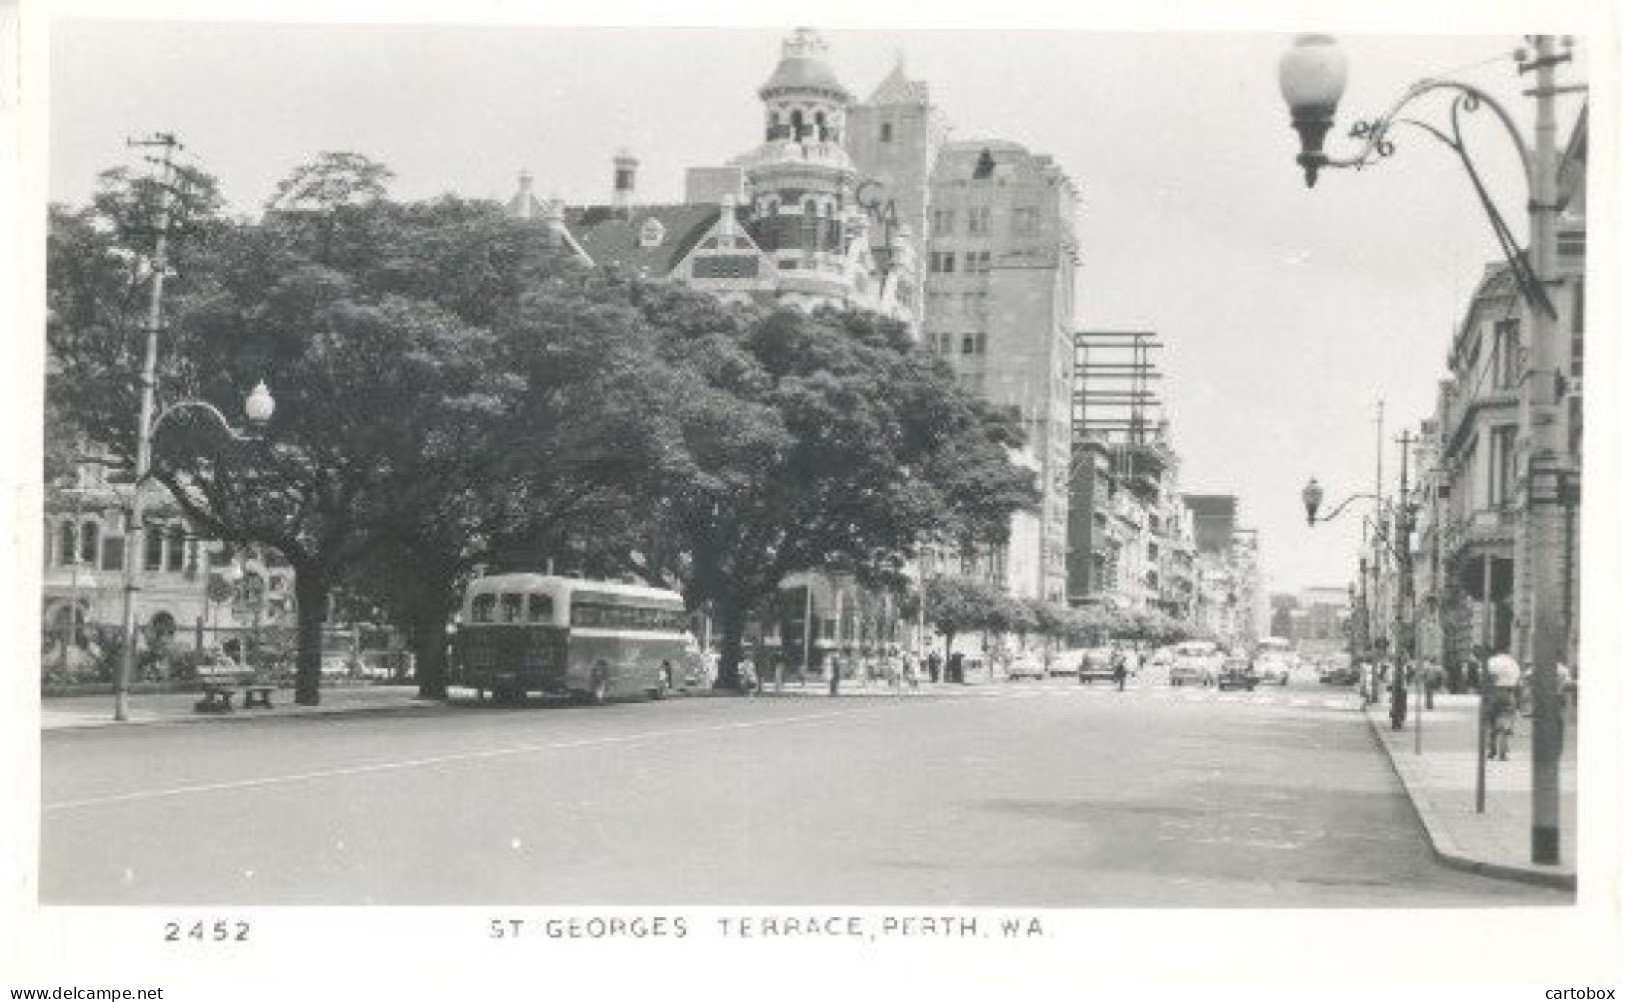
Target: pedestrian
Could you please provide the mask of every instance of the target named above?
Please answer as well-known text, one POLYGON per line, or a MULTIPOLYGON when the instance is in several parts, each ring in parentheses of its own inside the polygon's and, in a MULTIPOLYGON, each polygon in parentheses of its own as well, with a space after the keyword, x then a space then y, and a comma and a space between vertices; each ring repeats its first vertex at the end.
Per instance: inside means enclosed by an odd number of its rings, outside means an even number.
POLYGON ((904 682, 911 689, 917 688, 919 683, 917 659, 912 651, 907 651, 903 653, 902 668, 904 682))
POLYGON ((1480 663, 1477 657, 1470 655, 1465 662, 1465 671, 1466 687, 1469 692, 1478 692, 1480 688, 1481 676, 1480 663))
POLYGON ((1370 705, 1373 701, 1372 693, 1375 679, 1373 666, 1367 658, 1362 657, 1358 665, 1358 683, 1360 697, 1363 705, 1370 705))
POLYGON ((1423 687, 1426 710, 1430 711, 1434 710, 1434 700, 1435 694, 1443 684, 1444 679, 1443 673, 1439 665, 1431 660, 1424 660, 1423 665, 1423 687))
POLYGON ((1485 668, 1489 692, 1485 710, 1489 718, 1490 747, 1487 753, 1488 757, 1504 761, 1508 759, 1517 711, 1517 692, 1521 676, 1520 666, 1509 653, 1502 651, 1489 658, 1485 668))
POLYGON ((1408 710, 1408 701, 1407 670, 1396 665, 1392 673, 1389 715, 1392 730, 1403 730, 1408 710))
POLYGON ((1119 692, 1124 691, 1127 674, 1127 666, 1126 657, 1120 646, 1114 645, 1111 657, 1111 665, 1113 678, 1117 685, 1119 692))
POLYGON ((942 668, 942 659, 939 652, 932 650, 927 657, 926 662, 930 682, 935 683, 939 682, 942 668))

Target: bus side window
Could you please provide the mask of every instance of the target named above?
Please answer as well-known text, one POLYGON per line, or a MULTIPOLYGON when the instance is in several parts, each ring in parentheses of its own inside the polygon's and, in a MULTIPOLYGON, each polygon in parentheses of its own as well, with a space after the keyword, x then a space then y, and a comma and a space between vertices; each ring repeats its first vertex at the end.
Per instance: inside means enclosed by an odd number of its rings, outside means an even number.
POLYGON ((553 608, 551 596, 543 594, 531 594, 528 598, 528 621, 532 623, 546 623, 551 621, 553 608))
POLYGON ((482 594, 476 596, 473 600, 471 608, 471 622, 489 623, 494 621, 496 598, 495 594, 482 594))
POLYGON ((513 623, 521 621, 521 609, 524 596, 512 593, 504 593, 501 597, 501 621, 507 623, 513 623))

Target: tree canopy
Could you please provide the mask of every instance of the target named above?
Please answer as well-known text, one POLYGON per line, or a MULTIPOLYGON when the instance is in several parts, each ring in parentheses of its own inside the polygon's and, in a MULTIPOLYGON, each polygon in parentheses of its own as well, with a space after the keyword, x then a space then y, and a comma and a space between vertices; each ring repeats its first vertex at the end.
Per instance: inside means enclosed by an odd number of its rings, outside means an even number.
MULTIPOLYGON (((159 367, 160 406, 196 399, 235 416, 248 389, 263 379, 276 397, 276 415, 255 441, 233 439, 198 407, 164 411, 152 471, 204 536, 275 547, 295 568, 300 633, 297 700, 318 701, 320 620, 333 586, 360 590, 414 631, 426 693, 444 693, 438 655, 459 584, 478 563, 552 556, 569 570, 635 574, 681 588, 691 606, 714 611, 724 639, 724 679, 732 679, 744 623, 791 573, 829 569, 872 583, 894 582, 921 544, 1002 542, 1013 511, 1036 502, 1031 473, 1009 460, 1022 438, 1015 420, 961 389, 942 360, 915 345, 904 326, 863 312, 729 306, 692 290, 579 266, 533 221, 508 219, 498 204, 449 197, 401 203, 387 197, 388 168, 355 154, 326 154, 289 175, 258 220, 224 220, 211 182, 199 174, 175 219, 175 274, 167 285, 159 367)), ((91 207, 51 210, 49 258, 52 417, 127 460, 135 451, 140 335, 149 267, 142 220, 157 218, 150 189, 113 173, 91 207)))

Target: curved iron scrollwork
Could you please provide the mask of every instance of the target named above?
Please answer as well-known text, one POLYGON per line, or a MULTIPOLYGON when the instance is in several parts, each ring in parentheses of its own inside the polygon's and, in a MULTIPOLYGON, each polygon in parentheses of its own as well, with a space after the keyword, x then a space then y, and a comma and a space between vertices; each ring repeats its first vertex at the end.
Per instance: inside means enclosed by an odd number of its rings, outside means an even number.
MULTIPOLYGON (((1393 143, 1386 138, 1388 123, 1385 119, 1357 120, 1351 127, 1349 133, 1350 138, 1358 140, 1366 140, 1368 144, 1368 153, 1374 153, 1377 158, 1385 158, 1393 155, 1395 148, 1393 143)), ((1364 166, 1364 162, 1371 162, 1368 156, 1363 162, 1355 166, 1364 166)))
POLYGON ((1535 192, 1533 156, 1509 112, 1491 96, 1472 86, 1454 80, 1421 80, 1408 89, 1383 116, 1355 122, 1348 135, 1362 144, 1350 158, 1326 160, 1326 166, 1362 168, 1393 155, 1395 148, 1388 135, 1394 125, 1403 124, 1420 129, 1450 149, 1460 161, 1488 218, 1519 291, 1530 306, 1555 319, 1557 312, 1528 259, 1528 251, 1519 245, 1505 218, 1488 191, 1467 144, 1462 130, 1463 116, 1488 107, 1515 145, 1530 193, 1535 192), (1404 109, 1425 96, 1440 91, 1454 92, 1450 110, 1450 132, 1418 119, 1398 116, 1404 109))

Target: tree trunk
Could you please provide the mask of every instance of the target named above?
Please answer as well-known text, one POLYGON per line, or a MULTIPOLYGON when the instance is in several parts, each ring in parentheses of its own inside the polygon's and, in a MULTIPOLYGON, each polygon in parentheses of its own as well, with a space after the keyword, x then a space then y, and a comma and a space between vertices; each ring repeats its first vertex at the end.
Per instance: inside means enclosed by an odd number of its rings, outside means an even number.
POLYGON ((420 698, 443 700, 447 697, 446 662, 447 637, 445 624, 446 618, 441 609, 432 606, 415 611, 412 627, 412 644, 415 660, 415 673, 420 698))
POLYGON ((742 604, 733 599, 719 600, 716 605, 717 623, 721 633, 721 647, 717 678, 714 684, 714 688, 740 690, 742 685, 739 667, 743 651, 743 634, 747 616, 742 604))
POLYGON ((298 650, 294 700, 296 704, 314 706, 319 704, 322 657, 322 625, 326 618, 329 583, 311 567, 295 566, 295 588, 297 611, 298 650))

